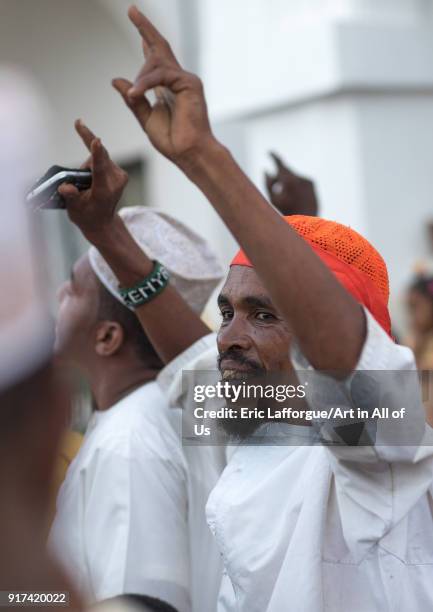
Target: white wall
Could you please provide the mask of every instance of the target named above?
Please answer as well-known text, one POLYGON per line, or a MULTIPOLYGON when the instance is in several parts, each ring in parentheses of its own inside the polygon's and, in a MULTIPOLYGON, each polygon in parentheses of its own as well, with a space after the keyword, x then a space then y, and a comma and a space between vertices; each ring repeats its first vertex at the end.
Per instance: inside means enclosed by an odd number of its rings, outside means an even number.
POLYGON ((361 232, 366 231, 366 224, 359 152, 359 145, 353 96, 331 97, 299 105, 248 121, 248 141, 249 157, 248 166, 255 181, 263 188, 263 169, 267 166, 272 168, 267 153, 271 148, 279 152, 288 162, 295 172, 314 178, 321 205, 321 213, 324 217, 349 224, 361 232))
POLYGON ((110 85, 111 77, 118 75, 133 75, 140 58, 137 50, 125 42, 126 38, 98 2, 85 0, 39 0, 32 2, 21 0, 1 0, 0 5, 1 9, 0 32, 0 56, 3 62, 14 62, 26 67, 39 82, 52 104, 54 141, 51 148, 47 150, 47 159, 41 160, 41 169, 53 159, 61 163, 76 163, 83 158, 83 147, 73 132, 73 120, 81 116, 102 136, 115 154, 119 155, 141 147, 142 140, 120 103, 110 85))

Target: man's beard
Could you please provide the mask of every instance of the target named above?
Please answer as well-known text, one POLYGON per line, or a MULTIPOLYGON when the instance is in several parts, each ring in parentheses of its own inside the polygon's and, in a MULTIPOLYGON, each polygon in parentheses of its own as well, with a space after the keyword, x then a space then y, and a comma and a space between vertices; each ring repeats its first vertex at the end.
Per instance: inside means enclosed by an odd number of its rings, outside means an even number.
MULTIPOLYGON (((244 383, 257 383, 258 380, 263 380, 266 375, 266 370, 256 361, 246 358, 240 351, 229 350, 220 354, 218 358, 218 368, 221 374, 221 378, 223 382, 229 382, 231 386, 235 387, 244 383), (224 359, 229 359, 248 369, 245 371, 234 372, 222 370, 221 364, 224 359)), ((228 405, 237 415, 233 418, 222 418, 218 420, 218 425, 229 437, 233 441, 243 441, 252 436, 259 426, 263 424, 263 419, 253 418, 240 418, 240 411, 241 406, 237 407, 234 403, 228 405)), ((245 402, 240 405, 246 406, 245 402)))
POLYGON ((260 426, 264 424, 263 419, 249 418, 240 418, 240 409, 238 417, 227 419, 222 418, 218 420, 218 425, 223 432, 229 436, 230 441, 237 442, 241 442, 246 440, 252 436, 260 426))

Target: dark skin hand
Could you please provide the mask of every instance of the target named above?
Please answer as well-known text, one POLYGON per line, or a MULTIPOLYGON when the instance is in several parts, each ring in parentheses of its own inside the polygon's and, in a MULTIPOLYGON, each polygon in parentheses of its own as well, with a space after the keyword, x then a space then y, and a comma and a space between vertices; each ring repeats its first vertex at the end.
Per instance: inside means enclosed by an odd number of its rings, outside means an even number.
MULTIPOLYGON (((126 173, 113 162, 99 139, 79 119, 74 126, 90 153, 90 157, 82 166, 91 168, 93 174, 92 187, 88 190, 80 192, 72 185, 63 184, 59 189, 59 193, 64 197, 69 217, 78 227, 86 238, 96 247, 110 266, 123 287, 132 287, 152 272, 153 263, 141 249, 132 237, 120 216, 115 212, 128 179, 126 173)), ((148 337, 164 363, 168 363, 196 341, 209 333, 208 328, 170 284, 162 293, 153 300, 137 309, 136 313, 148 337)))
POLYGON ((145 61, 134 83, 124 78, 114 79, 112 83, 136 117, 154 147, 163 155, 179 166, 189 157, 192 162, 205 145, 212 147, 214 141, 206 109, 202 83, 197 76, 182 69, 168 43, 150 22, 136 7, 132 7, 128 13, 130 19, 140 33, 145 61), (144 94, 154 88, 158 101, 152 106, 144 94))
POLYGON ((123 78, 113 79, 113 85, 133 112, 146 133, 150 141, 159 152, 175 163, 180 163, 187 153, 194 155, 202 145, 198 138, 211 144, 213 139, 207 112, 202 112, 204 97, 203 88, 200 80, 196 75, 184 71, 177 60, 169 45, 152 24, 135 6, 129 10, 129 17, 141 35, 143 53, 146 60, 134 83, 123 78), (157 102, 152 106, 143 94, 153 88, 157 96, 157 102), (187 129, 191 125, 195 125, 193 130, 187 129))
POLYGON ((77 120, 75 124, 76 130, 90 153, 90 157, 82 164, 81 168, 90 168, 92 172, 92 185, 90 189, 81 192, 74 186, 70 184, 64 184, 59 187, 58 192, 65 199, 68 215, 71 221, 78 226, 89 242, 93 242, 95 236, 98 236, 101 231, 110 225, 115 215, 116 208, 128 181, 128 175, 112 161, 101 140, 94 135, 81 120, 77 120))
POLYGON ((210 127, 203 87, 198 77, 183 70, 168 43, 150 22, 135 6, 129 10, 129 17, 141 35, 146 61, 134 84, 124 79, 115 79, 112 84, 120 93, 154 146, 159 152, 176 164, 205 195, 249 257, 276 307, 293 331, 306 357, 316 369, 334 371, 336 376, 345 376, 356 367, 365 340, 366 322, 362 308, 349 294, 301 237, 296 234, 269 204, 237 165, 230 153, 214 137, 210 127), (153 107, 146 97, 146 92, 159 87, 160 97, 153 107))
POLYGON ((295 215, 300 215, 317 216, 318 212, 318 204, 315 191, 314 183, 310 180, 296 174, 290 170, 276 153, 271 152, 270 154, 275 163, 276 169, 276 173, 272 175, 267 173, 265 175, 266 186, 270 201, 277 210, 284 216, 295 215))

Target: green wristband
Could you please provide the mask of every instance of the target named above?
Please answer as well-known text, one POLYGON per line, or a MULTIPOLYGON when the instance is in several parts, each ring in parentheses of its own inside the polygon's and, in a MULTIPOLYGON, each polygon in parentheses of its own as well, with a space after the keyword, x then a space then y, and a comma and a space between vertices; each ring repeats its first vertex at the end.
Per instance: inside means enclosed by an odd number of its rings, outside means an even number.
POLYGON ((151 301, 163 291, 166 287, 168 285, 170 276, 168 270, 160 263, 156 261, 154 263, 154 267, 150 275, 131 288, 119 288, 120 295, 124 303, 128 308, 133 310, 151 301))

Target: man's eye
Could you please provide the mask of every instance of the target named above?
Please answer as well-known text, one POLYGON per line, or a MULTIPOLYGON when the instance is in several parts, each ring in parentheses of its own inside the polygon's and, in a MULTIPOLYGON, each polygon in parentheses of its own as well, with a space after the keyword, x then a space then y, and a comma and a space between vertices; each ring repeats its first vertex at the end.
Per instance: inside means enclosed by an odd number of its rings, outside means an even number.
POLYGON ((227 321, 232 319, 233 315, 233 311, 231 310, 226 309, 226 310, 219 311, 223 321, 227 321))
POLYGON ((268 321, 275 320, 276 317, 272 314, 267 312, 260 312, 256 314, 256 318, 260 321, 268 321))

